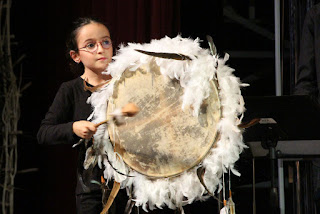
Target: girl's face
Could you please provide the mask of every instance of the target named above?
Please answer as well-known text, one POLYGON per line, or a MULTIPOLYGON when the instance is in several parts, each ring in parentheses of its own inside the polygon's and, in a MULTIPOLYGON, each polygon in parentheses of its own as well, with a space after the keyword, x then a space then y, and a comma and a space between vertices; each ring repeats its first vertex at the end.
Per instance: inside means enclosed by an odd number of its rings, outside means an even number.
POLYGON ((112 44, 108 44, 111 40, 109 31, 103 24, 97 23, 90 23, 80 28, 77 34, 77 38, 78 52, 70 51, 70 54, 73 60, 77 63, 82 62, 86 71, 91 71, 95 73, 100 73, 103 71, 105 71, 108 65, 112 61, 113 51, 112 44))

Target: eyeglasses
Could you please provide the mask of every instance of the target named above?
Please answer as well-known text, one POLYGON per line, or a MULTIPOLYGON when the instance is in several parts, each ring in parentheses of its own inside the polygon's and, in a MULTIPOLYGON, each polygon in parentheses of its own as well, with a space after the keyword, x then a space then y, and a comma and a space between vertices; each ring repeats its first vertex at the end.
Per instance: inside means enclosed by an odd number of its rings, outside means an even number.
POLYGON ((98 44, 101 44, 102 48, 107 49, 108 49, 112 46, 112 42, 110 38, 107 38, 102 41, 100 42, 91 42, 87 44, 87 45, 83 47, 78 49, 79 50, 83 50, 83 48, 86 52, 87 51, 91 53, 95 53, 96 52, 98 48, 98 44))

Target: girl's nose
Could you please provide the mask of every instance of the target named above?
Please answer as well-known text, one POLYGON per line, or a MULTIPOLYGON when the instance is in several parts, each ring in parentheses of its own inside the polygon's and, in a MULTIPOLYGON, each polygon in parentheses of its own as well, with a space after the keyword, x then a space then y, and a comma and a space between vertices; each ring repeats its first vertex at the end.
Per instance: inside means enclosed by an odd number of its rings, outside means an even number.
POLYGON ((101 43, 99 41, 97 44, 97 53, 100 53, 104 51, 104 48, 103 48, 101 43))

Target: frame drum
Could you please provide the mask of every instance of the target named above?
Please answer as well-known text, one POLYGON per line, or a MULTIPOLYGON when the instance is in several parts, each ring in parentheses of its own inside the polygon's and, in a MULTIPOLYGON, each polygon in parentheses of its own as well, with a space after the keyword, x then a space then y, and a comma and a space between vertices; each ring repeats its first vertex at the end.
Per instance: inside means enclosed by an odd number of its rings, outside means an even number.
POLYGON ((134 117, 125 118, 125 124, 120 126, 112 124, 108 125, 108 130, 111 140, 118 150, 124 161, 130 168, 146 176, 158 178, 176 176, 185 171, 190 169, 199 164, 214 145, 218 134, 217 129, 217 125, 221 117, 221 110, 217 87, 215 82, 211 80, 211 89, 210 96, 202 103, 199 116, 192 116, 192 106, 182 110, 182 98, 184 89, 176 79, 173 80, 161 74, 160 69, 155 62, 151 62, 148 69, 142 66, 134 71, 128 69, 124 71, 120 79, 115 82, 113 95, 109 100, 107 114, 108 115, 116 109, 121 108, 128 103, 134 103, 140 108, 140 112, 134 117))

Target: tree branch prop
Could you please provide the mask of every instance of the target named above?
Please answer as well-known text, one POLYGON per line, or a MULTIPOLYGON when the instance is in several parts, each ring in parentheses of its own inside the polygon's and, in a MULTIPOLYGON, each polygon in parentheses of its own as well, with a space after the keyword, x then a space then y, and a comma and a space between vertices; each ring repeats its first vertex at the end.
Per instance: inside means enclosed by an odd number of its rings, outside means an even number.
MULTIPOLYGON (((17 171, 17 160, 18 156, 17 145, 17 136, 23 132, 18 130, 18 123, 20 116, 20 104, 19 100, 21 96, 21 74, 20 77, 20 81, 18 81, 14 72, 14 65, 17 65, 21 63, 25 56, 25 55, 20 56, 16 62, 12 63, 12 58, 11 47, 13 43, 11 41, 14 37, 10 32, 10 18, 11 0, 2 0, 0 3, 0 75, 1 73, 0 81, 1 89, 0 87, 1 119, 0 123, 2 126, 2 146, 0 154, 0 174, 1 182, 0 186, 2 190, 1 199, 1 209, 0 213, 7 214, 14 214, 14 182, 17 171)), ((26 89, 28 85, 23 89, 26 89)))

